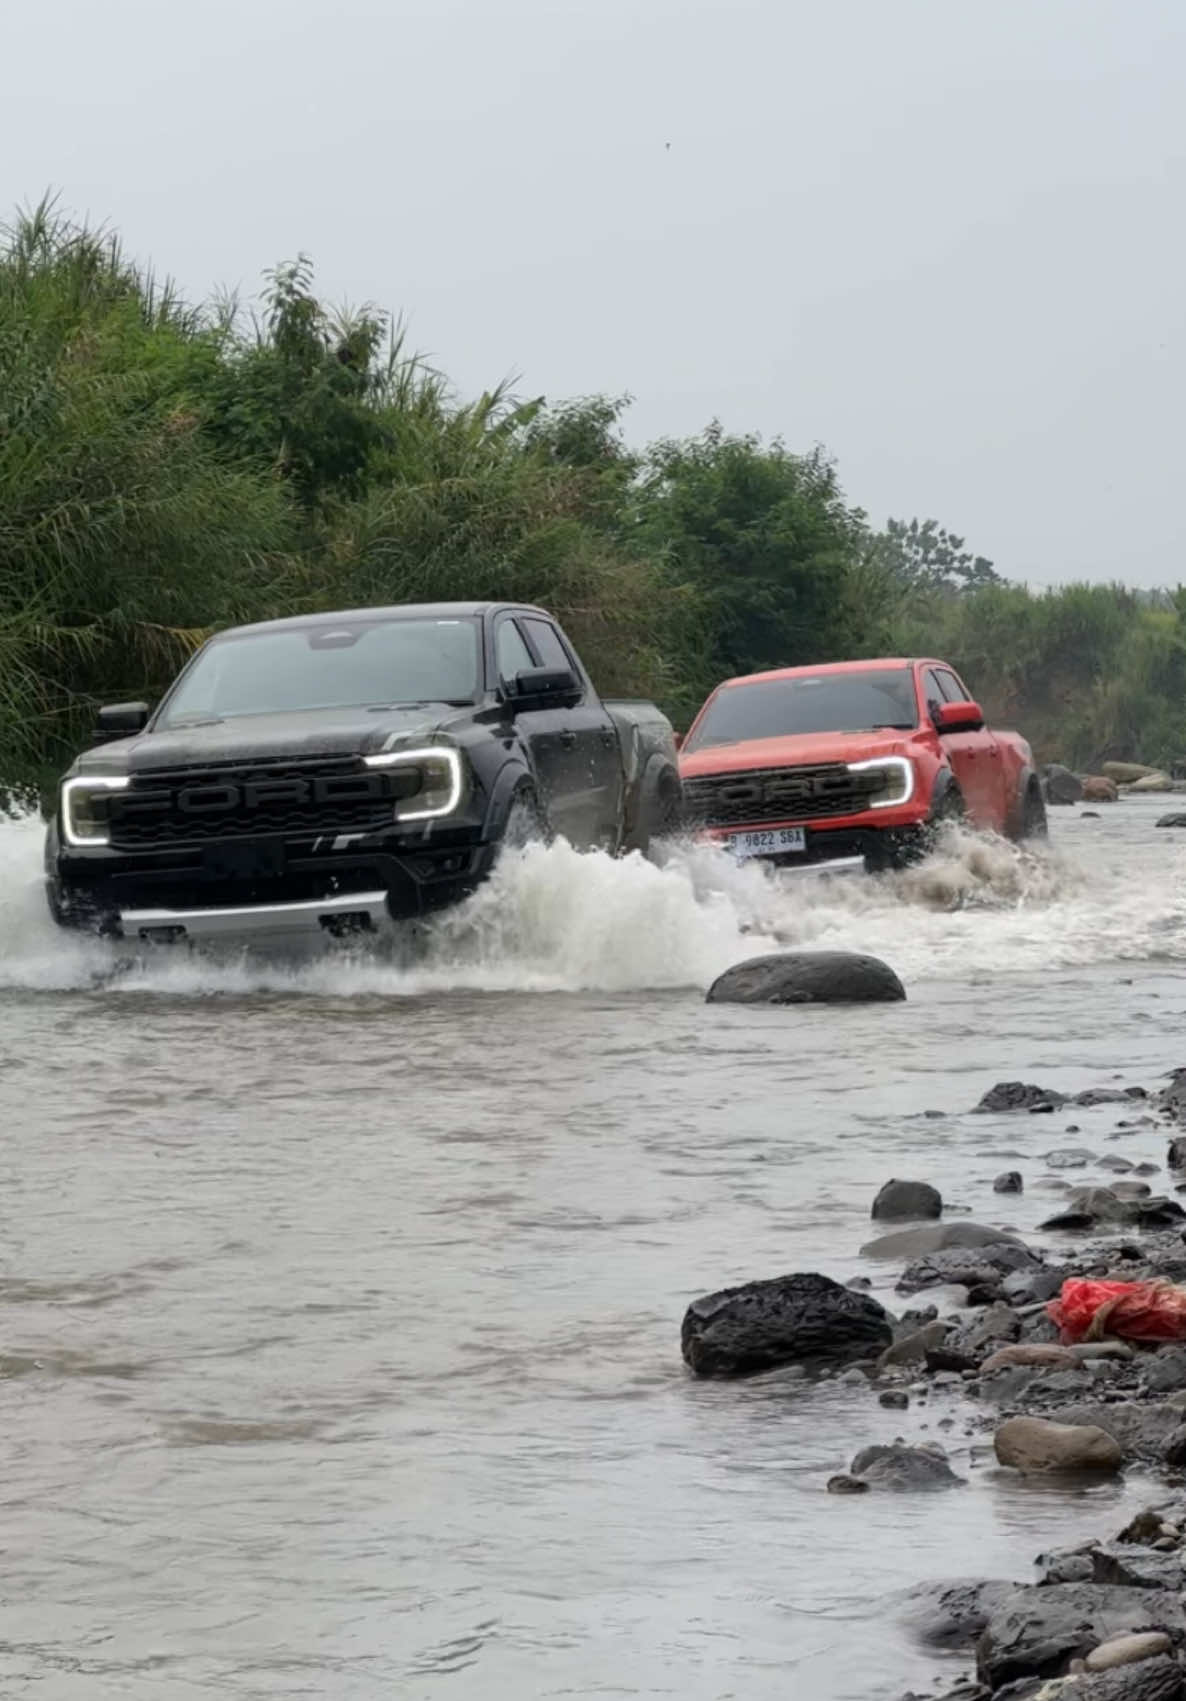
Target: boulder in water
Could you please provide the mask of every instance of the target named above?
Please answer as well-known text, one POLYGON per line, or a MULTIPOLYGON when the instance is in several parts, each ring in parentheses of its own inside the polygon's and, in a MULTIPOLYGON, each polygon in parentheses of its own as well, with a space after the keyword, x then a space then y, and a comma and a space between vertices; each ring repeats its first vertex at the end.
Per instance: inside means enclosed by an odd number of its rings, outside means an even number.
POLYGON ((1175 786, 1169 775, 1163 772, 1156 772, 1144 776, 1133 782, 1126 789, 1134 794, 1163 793, 1174 791, 1175 786))
POLYGON ((755 1282, 703 1296, 688 1307, 681 1329, 682 1354, 694 1374, 705 1377, 746 1375, 789 1364, 827 1365, 880 1355, 892 1342, 892 1328, 883 1307, 868 1295, 854 1292, 818 1273, 799 1273, 755 1282))
POLYGON ((1097 803, 1117 801, 1119 794, 1116 783, 1110 778, 1103 776, 1088 776, 1083 782, 1083 801, 1097 803))
POLYGON ((871 1214, 874 1220, 914 1220, 940 1217, 942 1213, 942 1198, 938 1190, 928 1183, 890 1179, 879 1191, 873 1203, 871 1214))
MULTIPOLYGON (((1186 1632, 1186 1616, 1177 1598, 1168 1592, 1083 1583, 1060 1583, 1048 1585, 1017 1586, 991 1611, 977 1646, 978 1675, 994 1691, 1019 1680, 1051 1677, 1064 1672, 1071 1659, 1081 1658, 1117 1635, 1132 1632, 1165 1631, 1178 1643, 1186 1632)), ((1113 1690, 1115 1696, 1143 1697, 1141 1689, 1113 1690)), ((1161 1693, 1172 1698, 1173 1689, 1161 1693)))
POLYGON ((1024 1187, 1023 1178, 1020 1172, 1014 1170, 1005 1172, 996 1177, 993 1183, 993 1191, 999 1194, 1021 1193, 1024 1187))
POLYGON ((1047 803, 1054 805, 1072 805, 1079 802, 1083 795, 1082 782, 1076 774, 1061 764, 1051 763, 1045 769, 1045 790, 1047 803))
POLYGON ((914 1446, 896 1442, 889 1445, 874 1445, 864 1449, 851 1461, 850 1474, 855 1478, 878 1487, 896 1490, 930 1490, 961 1486, 965 1481, 953 1472, 944 1449, 938 1443, 926 1443, 914 1446))
POLYGON ((979 1112, 998 1112, 1019 1110, 1054 1109, 1067 1103, 1067 1095, 1030 1083, 1013 1081, 998 1083, 986 1092, 975 1109, 979 1112))
POLYGON ((907 996, 899 978, 889 966, 872 956, 841 951, 774 954, 747 960, 725 971, 710 987, 706 1001, 783 1005, 817 1003, 849 1003, 901 1001, 907 996))
POLYGON ((1118 761, 1107 761, 1102 764, 1102 774, 1118 785, 1132 785, 1146 778, 1159 775, 1160 770, 1141 763, 1118 761))
POLYGON ((1156 824, 1156 828, 1186 828, 1186 813, 1173 813, 1159 818, 1156 824))
POLYGON ((966 1221, 932 1223, 909 1229, 899 1230, 883 1235, 861 1247, 861 1256, 892 1258, 901 1257, 912 1258, 946 1250, 976 1248, 1018 1238, 1013 1231, 993 1228, 966 1221))

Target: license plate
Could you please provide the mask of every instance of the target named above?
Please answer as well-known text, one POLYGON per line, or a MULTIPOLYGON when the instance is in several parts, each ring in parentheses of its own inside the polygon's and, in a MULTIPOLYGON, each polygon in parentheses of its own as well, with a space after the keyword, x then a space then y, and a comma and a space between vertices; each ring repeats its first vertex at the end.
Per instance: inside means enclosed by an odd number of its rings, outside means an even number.
POLYGON ((229 843, 205 847, 203 861, 206 872, 216 879, 247 879, 282 875, 285 869, 285 848, 282 841, 263 841, 237 844, 229 843))
POLYGON ((749 831, 730 835, 726 841, 726 847, 734 856, 743 859, 800 852, 805 851, 805 830, 801 828, 780 828, 778 829, 749 831))

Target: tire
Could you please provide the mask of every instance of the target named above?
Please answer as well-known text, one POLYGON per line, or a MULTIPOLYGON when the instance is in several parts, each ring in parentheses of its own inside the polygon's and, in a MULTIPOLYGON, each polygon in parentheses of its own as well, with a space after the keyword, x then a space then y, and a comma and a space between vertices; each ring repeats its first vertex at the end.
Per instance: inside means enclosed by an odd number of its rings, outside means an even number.
POLYGON ((682 801, 678 780, 669 772, 663 772, 649 789, 640 806, 639 819, 623 844, 622 855, 637 851, 645 858, 650 859, 655 842, 674 836, 681 828, 682 801))
POLYGON ((549 843, 553 837, 543 809, 535 791, 524 785, 513 797, 508 811, 499 849, 521 850, 531 843, 549 843))
POLYGON ((1048 822, 1045 803, 1037 779, 1031 779, 1022 802, 1017 838, 1022 841, 1048 838, 1048 822))
POLYGON ((917 865, 930 854, 944 825, 962 823, 966 814, 964 799, 957 786, 952 785, 946 791, 926 822, 915 828, 907 828, 882 834, 875 849, 866 853, 865 864, 867 872, 876 873, 900 871, 917 865))

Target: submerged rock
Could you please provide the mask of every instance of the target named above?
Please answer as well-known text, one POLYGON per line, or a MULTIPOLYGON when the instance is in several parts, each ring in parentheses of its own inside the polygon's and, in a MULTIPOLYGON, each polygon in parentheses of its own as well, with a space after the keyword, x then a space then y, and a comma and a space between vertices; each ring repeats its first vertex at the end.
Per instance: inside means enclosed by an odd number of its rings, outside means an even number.
POLYGON ((996 1112, 1060 1107, 1068 1102, 1067 1095, 1032 1084, 1012 1081, 998 1083, 986 1092, 975 1109, 979 1112, 996 1112))
POLYGON ((1021 1173, 1015 1170, 1002 1173, 995 1178, 993 1184, 993 1192, 1000 1194, 1020 1194, 1023 1190, 1023 1179, 1021 1173))
POLYGON ((765 1003, 775 1004, 893 1002, 905 1000, 906 992, 894 971, 880 960, 863 954, 840 952, 780 953, 754 958, 731 967, 714 982, 707 993, 707 1002, 765 1003))
POLYGON ((992 1290, 1008 1272, 1040 1266, 1041 1260, 1020 1242, 1002 1240, 979 1248, 945 1250, 926 1255, 907 1266, 897 1284, 898 1292, 913 1293, 934 1286, 956 1284, 971 1288, 983 1287, 992 1290))
POLYGON ((952 1472, 945 1450, 935 1442, 914 1446, 896 1442, 889 1445, 875 1445, 862 1450, 852 1461, 850 1471, 853 1476, 874 1486, 895 1490, 931 1490, 963 1485, 964 1480, 952 1472))
POLYGON ((970 1222, 956 1222, 932 1224, 891 1232, 865 1244, 861 1249, 862 1256, 879 1258, 912 1257, 953 1249, 966 1249, 1017 1241, 1016 1231, 990 1227, 970 1222))
POLYGON ((827 1365, 880 1355, 892 1342, 892 1328, 883 1307, 867 1294, 855 1292, 818 1273, 802 1273, 749 1283, 702 1297, 689 1306, 682 1322, 681 1343, 684 1360, 698 1377, 748 1375, 792 1363, 827 1365))
POLYGON ((1062 764, 1052 763, 1045 768, 1045 793, 1048 804, 1071 806, 1081 801, 1083 793, 1082 782, 1076 774, 1062 764))
POLYGON ((873 1203, 871 1215, 874 1220, 914 1220, 940 1217, 943 1209, 942 1197, 937 1189, 925 1182, 890 1179, 879 1191, 873 1203))

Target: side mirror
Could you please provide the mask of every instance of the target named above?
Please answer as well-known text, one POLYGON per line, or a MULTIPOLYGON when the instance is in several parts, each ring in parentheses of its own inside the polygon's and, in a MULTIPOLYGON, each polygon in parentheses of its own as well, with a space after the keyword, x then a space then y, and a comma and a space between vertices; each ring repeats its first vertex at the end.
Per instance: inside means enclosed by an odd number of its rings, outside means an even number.
POLYGON ((938 709, 935 719, 936 730, 939 734, 959 732, 969 732, 982 729, 985 723, 985 719, 981 706, 973 701, 964 700, 944 703, 938 709))
POLYGON ((580 686, 574 671, 568 667, 542 667, 522 670, 515 676, 511 706, 522 708, 562 707, 571 705, 580 695, 580 686))
POLYGON ((132 735, 143 730, 149 717, 149 705, 144 702, 129 702, 104 706, 98 710, 97 727, 98 733, 105 738, 115 738, 132 735))

